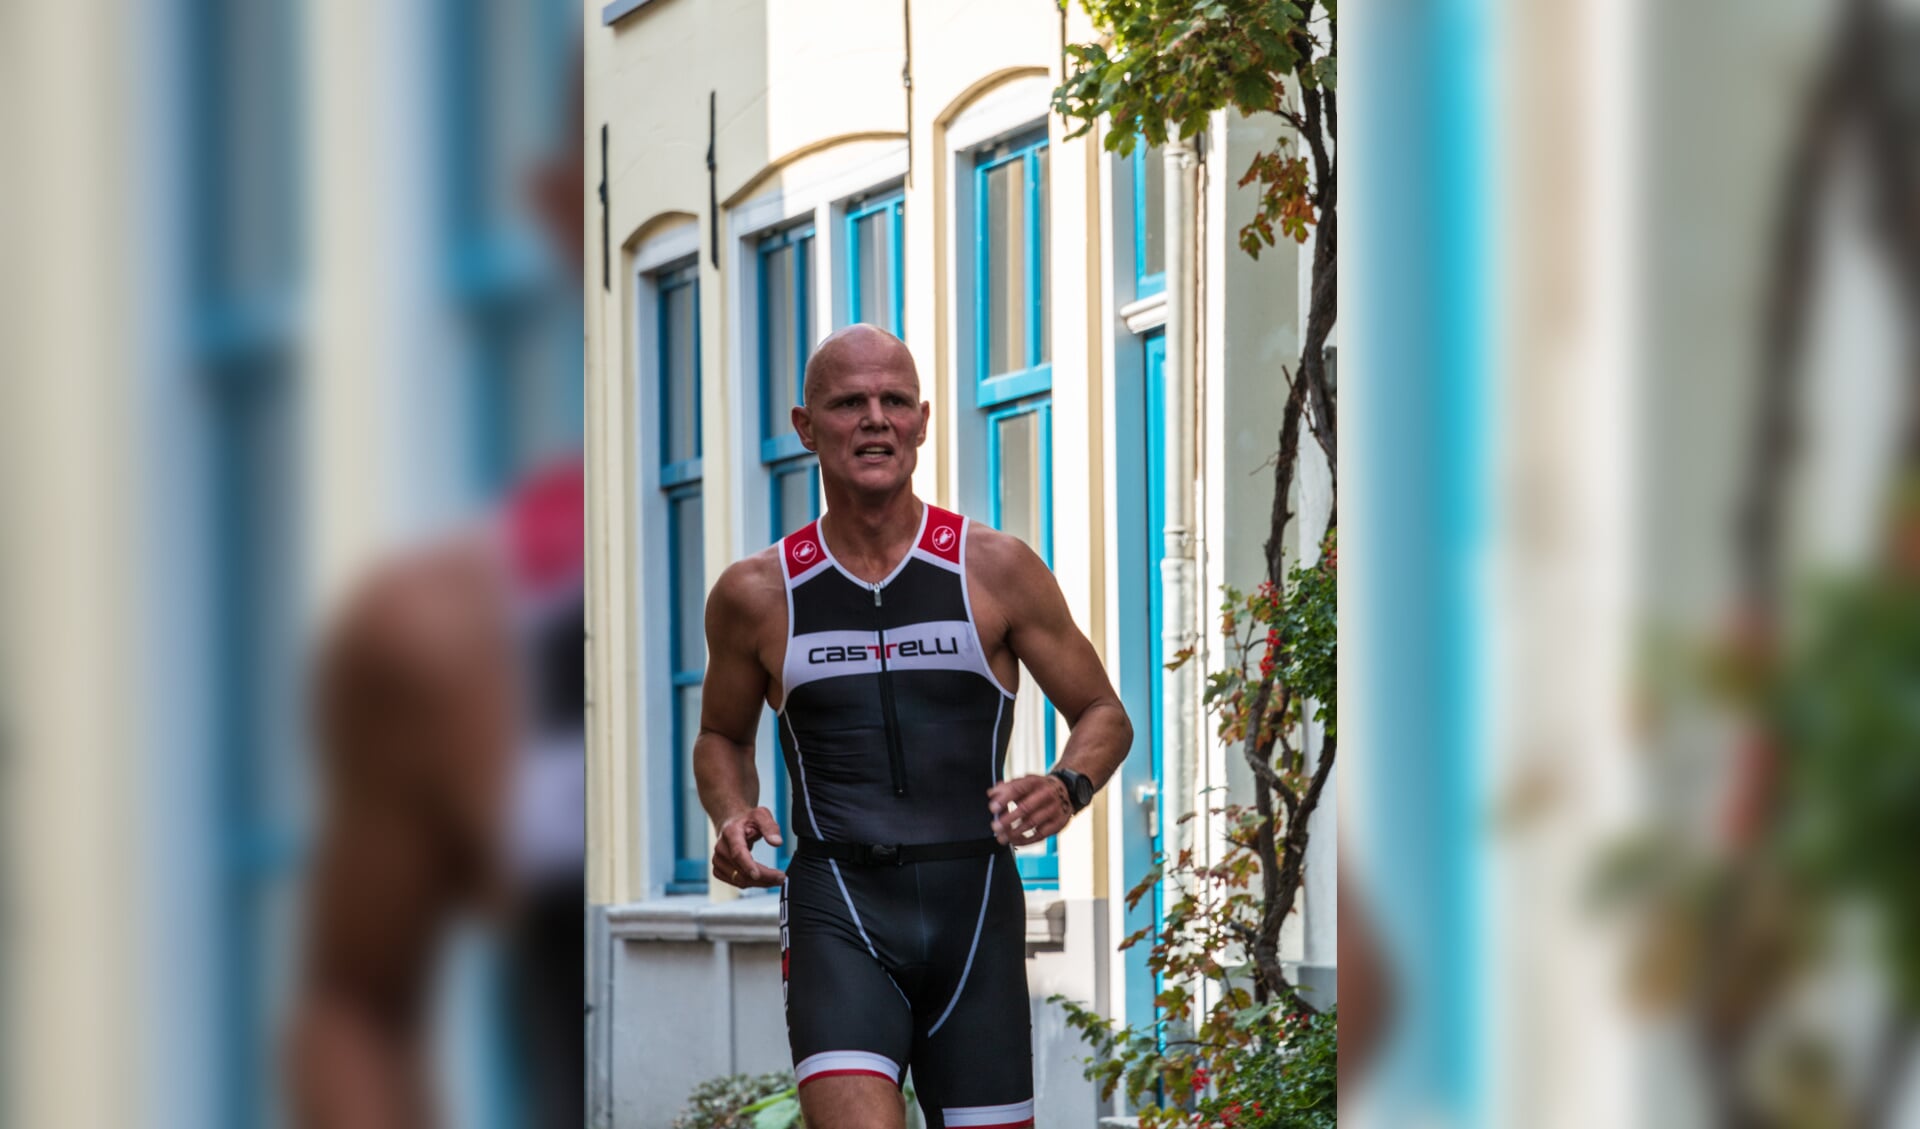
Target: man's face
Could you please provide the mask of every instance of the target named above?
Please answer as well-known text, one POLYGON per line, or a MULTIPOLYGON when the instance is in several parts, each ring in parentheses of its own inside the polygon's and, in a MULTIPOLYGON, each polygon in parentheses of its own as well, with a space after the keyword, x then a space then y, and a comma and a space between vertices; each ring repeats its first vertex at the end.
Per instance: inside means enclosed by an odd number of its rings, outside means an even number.
POLYGON ((917 380, 912 373, 892 366, 869 365, 834 373, 819 380, 810 403, 792 410, 792 421, 806 448, 817 453, 823 479, 839 482, 856 491, 876 494, 896 491, 910 480, 917 461, 917 450, 926 437, 930 409, 920 398, 917 380))

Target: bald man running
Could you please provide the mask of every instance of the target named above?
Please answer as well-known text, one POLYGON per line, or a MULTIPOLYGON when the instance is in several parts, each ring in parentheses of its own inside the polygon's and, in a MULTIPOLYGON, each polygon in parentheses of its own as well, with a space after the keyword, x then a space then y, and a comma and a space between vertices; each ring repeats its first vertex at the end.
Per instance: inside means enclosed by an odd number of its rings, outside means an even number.
POLYGON ((705 611, 709 654, 694 765, 702 802, 718 830, 713 876, 737 886, 782 886, 783 963, 789 1033, 804 1115, 814 1129, 899 1129, 904 1119, 898 1088, 910 1066, 929 1129, 1030 1126, 1034 1117, 1030 1017, 1025 971, 1024 900, 1011 849, 1058 833, 1117 769, 1133 739, 1126 712, 1048 568, 1024 542, 917 499, 910 483, 929 420, 912 357, 899 339, 862 324, 831 335, 812 356, 792 422, 805 448, 817 454, 827 513, 818 521, 724 571, 705 611), (1071 728, 1053 773, 1002 779, 1022 662, 1071 728), (785 875, 751 857, 755 841, 783 842, 775 816, 759 803, 753 744, 762 702, 776 711, 780 746, 795 788, 791 819, 799 848, 785 875))

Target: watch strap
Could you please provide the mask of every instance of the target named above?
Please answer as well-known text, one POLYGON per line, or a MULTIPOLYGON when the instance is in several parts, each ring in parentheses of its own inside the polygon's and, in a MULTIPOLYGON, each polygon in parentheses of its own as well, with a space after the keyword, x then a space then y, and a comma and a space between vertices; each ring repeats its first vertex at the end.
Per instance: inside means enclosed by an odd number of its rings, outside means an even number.
POLYGON ((1090 785, 1090 781, 1083 774, 1061 767, 1051 771, 1049 775, 1059 779, 1066 789, 1070 806, 1074 814, 1078 814, 1090 804, 1092 789, 1087 787, 1087 798, 1084 802, 1080 797, 1080 789, 1075 782, 1090 785))

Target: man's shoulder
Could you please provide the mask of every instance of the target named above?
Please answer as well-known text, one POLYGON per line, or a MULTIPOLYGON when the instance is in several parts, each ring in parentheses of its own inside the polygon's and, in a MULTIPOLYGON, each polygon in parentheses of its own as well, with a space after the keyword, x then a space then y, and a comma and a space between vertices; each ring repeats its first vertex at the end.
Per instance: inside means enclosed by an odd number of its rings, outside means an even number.
POLYGON ((1037 624, 1051 620, 1051 611, 1061 603, 1059 583, 1043 559, 1021 538, 976 522, 968 530, 966 572, 977 626, 987 641, 1018 624, 1037 624))
POLYGON ((727 566, 717 579, 709 596, 709 602, 718 612, 753 616, 763 614, 775 605, 784 606, 784 581, 780 561, 781 546, 777 543, 727 566))
POLYGON ((998 590, 1001 583, 1016 587, 1051 575, 1044 561, 1021 539, 980 522, 970 522, 967 538, 967 560, 969 572, 998 590))

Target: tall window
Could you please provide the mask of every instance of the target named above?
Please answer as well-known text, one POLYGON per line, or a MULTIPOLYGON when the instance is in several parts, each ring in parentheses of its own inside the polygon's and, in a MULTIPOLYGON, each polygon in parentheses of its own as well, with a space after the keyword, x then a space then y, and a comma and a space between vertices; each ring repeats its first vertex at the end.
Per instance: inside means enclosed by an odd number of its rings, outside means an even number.
POLYGON ((208 618, 212 756, 208 810, 218 822, 205 861, 213 916, 192 932, 205 939, 196 973, 214 987, 200 1014, 176 1028, 181 1038, 210 1041, 222 1071, 200 1078, 213 1105, 207 1124, 226 1129, 283 1121, 267 1047, 277 1026, 276 1006, 292 979, 278 954, 290 951, 308 839, 309 760, 302 749, 298 626, 288 611, 299 603, 301 463, 298 454, 303 294, 309 274, 301 236, 298 35, 306 9, 301 0, 191 0, 182 7, 183 138, 192 158, 181 162, 183 222, 188 236, 184 300, 190 313, 191 400, 204 414, 209 456, 200 485, 206 505, 207 568, 202 591, 208 618))
POLYGON ((1164 157, 1162 148, 1143 146, 1136 148, 1130 161, 1133 183, 1136 298, 1142 298, 1165 291, 1164 157))
POLYGON ((791 424, 791 408, 802 403, 805 369, 814 339, 811 293, 813 226, 806 223, 762 238, 757 250, 761 407, 761 458, 768 470, 770 486, 770 541, 779 539, 819 516, 817 461, 802 445, 791 424))
POLYGON ((445 120, 440 164, 447 169, 440 208, 445 257, 442 283, 457 316, 464 378, 470 386, 469 457, 475 483, 485 496, 497 496, 522 474, 543 461, 582 448, 584 420, 582 297, 578 272, 555 260, 527 187, 542 164, 556 158, 552 146, 578 128, 566 104, 570 62, 577 51, 578 6, 559 0, 436 0, 441 10, 445 120))
MULTIPOLYGON (((814 335, 812 289, 813 225, 802 224, 760 239, 757 256, 762 433, 761 456, 769 476, 769 541, 775 541, 815 520, 820 514, 820 489, 817 459, 802 446, 791 424, 791 409, 803 401, 805 367, 810 356, 814 335)), ((790 828, 787 779, 783 761, 776 755, 773 766, 774 810, 782 825, 790 828)), ((783 864, 791 856, 794 840, 790 834, 776 852, 776 864, 783 864)))
POLYGON ((903 336, 902 232, 904 201, 898 189, 857 201, 847 209, 846 226, 850 324, 863 322, 886 328, 897 336, 903 336))
POLYGON ((660 410, 660 485, 665 494, 668 585, 669 656, 674 763, 674 866, 670 892, 704 892, 707 884, 707 824, 698 796, 692 766, 692 746, 698 731, 705 656, 703 626, 704 581, 699 325, 697 265, 688 264, 657 274, 657 364, 660 410))
MULTIPOLYGON (((1052 565, 1051 389, 1048 238, 1048 151, 1043 133, 1012 141, 978 155, 975 168, 976 256, 975 333, 978 383, 976 400, 986 420, 989 519, 994 526, 1023 540, 1052 565)), ((1007 767, 1009 777, 1050 769, 1055 740, 1055 712, 1023 666, 1007 767)), ((1056 842, 1052 839, 1016 850, 1019 871, 1030 886, 1055 886, 1058 880, 1056 842)))
POLYGON ((976 349, 979 385, 977 399, 981 405, 996 404, 1050 389, 1050 265, 1047 247, 1048 151, 1044 133, 981 152, 976 163, 976 349))

